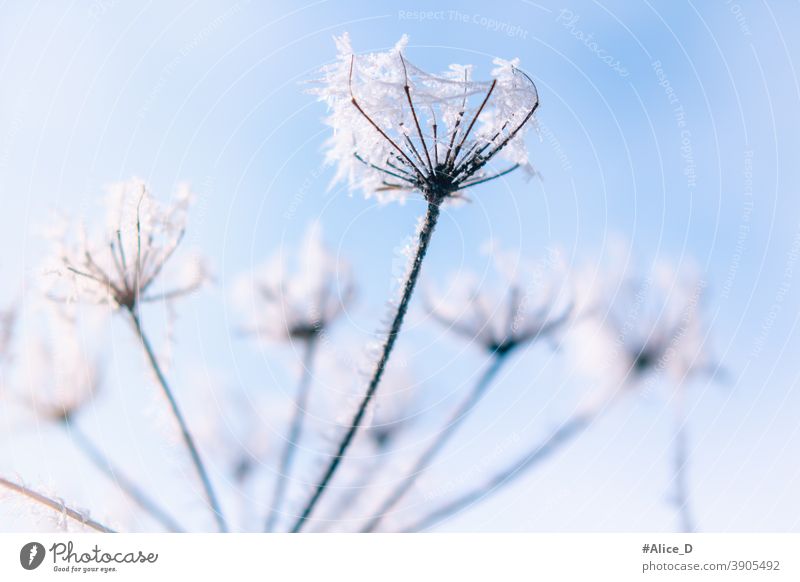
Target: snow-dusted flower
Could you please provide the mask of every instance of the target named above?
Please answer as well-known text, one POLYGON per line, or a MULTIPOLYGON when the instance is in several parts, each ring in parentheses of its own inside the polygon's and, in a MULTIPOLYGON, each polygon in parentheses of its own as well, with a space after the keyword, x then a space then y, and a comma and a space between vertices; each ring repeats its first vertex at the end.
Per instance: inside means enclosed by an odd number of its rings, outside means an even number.
POLYGON ((135 179, 110 185, 106 202, 106 230, 96 238, 90 239, 84 227, 79 231, 78 241, 71 241, 65 229, 56 234, 56 256, 49 271, 68 279, 71 284, 66 290, 57 288, 51 291, 50 297, 62 300, 80 300, 93 303, 106 304, 131 310, 140 303, 174 298, 194 292, 208 277, 203 263, 194 257, 177 270, 187 276, 174 287, 156 292, 152 288, 183 239, 192 196, 187 185, 180 185, 171 203, 163 204, 154 199, 143 181, 135 179))
POLYGON ((338 316, 342 313, 352 298, 354 291, 354 283, 349 265, 335 256, 324 244, 321 225, 314 221, 308 228, 301 243, 294 256, 282 249, 271 256, 254 272, 241 276, 235 287, 235 299, 241 310, 247 317, 246 331, 256 333, 269 339, 307 339, 320 333, 338 316))
POLYGON ((469 272, 459 273, 453 277, 446 292, 427 291, 428 312, 436 322, 469 341, 474 341, 490 352, 502 354, 528 342, 554 333, 570 319, 572 312, 572 294, 567 282, 565 263, 559 251, 552 249, 544 260, 532 261, 523 258, 516 252, 489 245, 488 249, 491 254, 492 276, 488 277, 469 272))
POLYGON ((706 285, 695 269, 689 266, 681 268, 663 260, 657 260, 647 274, 640 275, 628 269, 619 269, 616 274, 612 271, 596 276, 604 278, 592 284, 587 280, 583 288, 589 296, 581 309, 592 316, 586 327, 578 332, 582 340, 576 351, 581 362, 588 368, 596 370, 614 383, 624 382, 630 386, 653 374, 667 375, 672 381, 679 383, 690 376, 698 374, 713 374, 717 366, 709 350, 707 331, 702 318, 702 300, 706 285))
POLYGON ((91 401, 99 388, 100 376, 97 362, 86 355, 77 338, 77 327, 72 315, 60 310, 53 310, 49 316, 47 333, 32 338, 23 344, 19 360, 20 384, 18 388, 20 399, 42 420, 68 422, 77 411, 91 401))
POLYGON ((337 166, 335 181, 346 181, 352 189, 361 189, 368 197, 374 194, 382 201, 404 200, 412 190, 421 192, 429 202, 438 204, 461 196, 462 190, 501 176, 521 166, 530 166, 523 138, 539 102, 536 88, 531 78, 518 68, 518 61, 495 59, 490 82, 473 81, 471 66, 453 65, 445 74, 433 75, 420 69, 402 56, 408 40, 405 36, 389 51, 355 55, 347 34, 335 39, 338 50, 337 62, 323 69, 322 85, 313 92, 328 105, 330 113, 326 121, 334 130, 328 144, 327 161, 337 166), (505 159, 507 166, 496 172, 487 171, 487 163, 494 158, 505 159))

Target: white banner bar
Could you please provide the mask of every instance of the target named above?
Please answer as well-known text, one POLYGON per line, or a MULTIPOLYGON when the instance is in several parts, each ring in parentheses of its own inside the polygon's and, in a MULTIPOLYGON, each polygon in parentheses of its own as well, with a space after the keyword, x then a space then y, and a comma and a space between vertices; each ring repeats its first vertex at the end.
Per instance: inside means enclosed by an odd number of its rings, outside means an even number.
POLYGON ((612 580, 616 582, 649 580, 800 581, 800 534, 373 534, 310 534, 300 535, 278 534, 0 534, 0 580, 148 580, 219 580, 228 582, 276 580, 419 581, 424 580, 536 581, 612 580))

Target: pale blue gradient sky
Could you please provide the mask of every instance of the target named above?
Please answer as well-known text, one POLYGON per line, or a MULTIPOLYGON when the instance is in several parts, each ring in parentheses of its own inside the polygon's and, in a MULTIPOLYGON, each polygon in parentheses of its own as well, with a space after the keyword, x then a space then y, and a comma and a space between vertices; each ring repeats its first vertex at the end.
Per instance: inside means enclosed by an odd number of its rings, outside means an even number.
MULTIPOLYGON (((547 5, 521 1, 436 3, 437 17, 423 21, 408 14, 430 8, 431 3, 293 2, 96 2, 6 2, 0 6, 0 206, 2 299, 27 301, 46 246, 34 231, 56 209, 79 216, 91 214, 105 183, 138 175, 163 197, 177 181, 190 180, 199 195, 186 244, 209 255, 217 275, 215 287, 179 305, 175 373, 181 400, 193 400, 192 377, 222 375, 245 392, 292 389, 291 349, 257 349, 229 333, 237 320, 228 303, 232 278, 281 245, 298 240, 309 220, 322 219, 327 239, 354 264, 361 288, 358 304, 335 332, 360 347, 381 326, 399 247, 424 207, 418 202, 382 207, 328 186, 332 170, 322 166, 323 106, 303 91, 312 71, 335 56, 331 36, 349 30, 357 51, 388 47, 406 32, 411 38, 407 56, 420 66, 438 71, 451 62, 475 62, 478 74, 488 74, 493 56, 518 57, 540 89, 542 141, 531 138, 532 159, 544 178, 526 182, 521 174, 475 191, 473 204, 445 211, 425 268, 425 277, 441 282, 449 271, 486 265, 477 248, 489 237, 537 258, 548 245, 561 245, 574 265, 606 250, 611 236, 628 238, 643 266, 659 255, 698 263, 710 288, 706 304, 714 349, 727 371, 726 383, 696 382, 691 386, 691 484, 699 527, 707 531, 797 530, 800 517, 798 349, 798 302, 794 273, 800 225, 797 152, 800 145, 800 89, 794 66, 800 50, 791 26, 800 19, 797 3, 577 2, 547 5), (685 114, 684 136, 653 64, 657 60, 685 114), (629 74, 621 75, 576 37, 587 34, 629 74), (690 145, 695 182, 689 185, 681 146, 690 145), (489 18, 519 29, 512 36, 481 24, 489 18), (752 193, 748 193, 744 166, 752 155, 752 193)), ((668 501, 670 418, 660 394, 630 397, 561 457, 491 500, 445 525, 446 530, 671 530, 676 524, 668 501)), ((562 357, 539 346, 518 357, 437 469, 440 479, 453 478, 481 459, 495 466, 559 420, 585 385, 562 357), (511 434, 520 438, 493 461, 492 451, 511 434)), ((132 471, 159 484, 168 473, 163 453, 139 419, 155 398, 127 329, 111 326, 106 390, 85 419, 87 429, 131 458, 132 471)), ((82 463, 65 447, 47 448, 55 435, 35 427, 19 433, 4 416, 5 429, 16 433, 0 443, 0 471, 20 471, 33 483, 46 483, 102 515, 116 511, 113 498, 88 469, 79 480, 69 463, 82 463)), ((480 369, 477 354, 414 317, 399 344, 425 388, 430 428, 480 369)), ((155 307, 145 316, 156 332, 165 312, 155 307)), ((180 483, 163 492, 181 496, 180 483)))

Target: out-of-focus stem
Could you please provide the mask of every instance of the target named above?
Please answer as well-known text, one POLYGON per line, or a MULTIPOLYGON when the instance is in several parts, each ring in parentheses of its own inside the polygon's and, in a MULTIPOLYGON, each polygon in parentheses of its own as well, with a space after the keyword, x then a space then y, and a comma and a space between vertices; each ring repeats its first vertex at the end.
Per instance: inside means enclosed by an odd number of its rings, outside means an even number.
POLYGON ((140 488, 122 473, 111 461, 73 421, 67 421, 63 426, 68 430, 73 442, 85 455, 88 459, 112 481, 134 502, 164 526, 167 531, 174 532, 183 532, 184 530, 168 512, 162 508, 140 488))
POLYGON ((106 526, 67 506, 63 503, 35 491, 25 486, 0 477, 0 485, 32 500, 46 506, 60 514, 64 515, 85 526, 102 533, 116 533, 116 531, 106 526))
POLYGON ((162 391, 168 402, 172 413, 179 425, 183 440, 190 454, 194 466, 202 483, 210 508, 213 514, 220 532, 227 532, 228 528, 210 480, 197 448, 164 374, 163 373, 150 343, 143 331, 139 317, 134 308, 127 309, 136 334, 146 354, 152 369, 155 374, 162 391))
POLYGON ((679 402, 680 408, 676 413, 675 426, 673 467, 674 493, 674 501, 678 514, 681 533, 691 533, 695 531, 695 525, 690 502, 690 493, 688 481, 688 436, 686 428, 686 422, 682 402, 679 402))
POLYGON ((382 470, 391 457, 391 453, 384 450, 377 455, 372 463, 364 467, 356 484, 350 486, 321 525, 314 531, 328 531, 332 526, 346 517, 355 504, 361 494, 368 489, 376 477, 382 470))
POLYGON ((317 334, 311 334, 305 342, 305 351, 302 364, 303 368, 300 379, 295 400, 295 408, 288 436, 282 454, 270 511, 265 526, 265 532, 273 532, 284 501, 287 485, 289 481, 297 451, 298 445, 302 437, 304 421, 307 407, 317 343, 317 334))
POLYGON ((420 531, 433 526, 444 519, 477 502, 484 500, 504 487, 510 484, 546 458, 556 452, 585 430, 589 425, 594 416, 588 413, 575 415, 550 434, 550 435, 504 469, 483 483, 475 487, 428 513, 407 527, 402 531, 420 531))
POLYGON ((373 517, 366 524, 361 531, 366 532, 375 531, 389 511, 402 499, 449 441, 458 429, 469 416, 494 380, 510 352, 506 351, 495 351, 488 365, 467 396, 453 413, 435 439, 420 456, 406 477, 397 486, 380 506, 373 517))
POLYGON ((300 532, 331 481, 363 421, 370 403, 379 385, 398 336, 419 276, 421 267, 440 213, 440 203, 443 198, 437 195, 429 198, 426 215, 420 231, 416 252, 408 274, 403 284, 402 295, 387 336, 382 348, 381 354, 365 394, 347 431, 341 441, 322 478, 315 487, 312 495, 293 527, 292 532, 300 532))

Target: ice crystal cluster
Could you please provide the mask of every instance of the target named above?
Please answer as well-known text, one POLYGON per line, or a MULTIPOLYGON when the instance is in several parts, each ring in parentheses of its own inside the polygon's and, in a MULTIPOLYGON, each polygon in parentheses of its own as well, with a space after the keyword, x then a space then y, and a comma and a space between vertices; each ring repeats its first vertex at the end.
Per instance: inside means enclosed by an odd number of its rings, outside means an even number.
POLYGON ((421 192, 429 202, 438 203, 460 197, 463 190, 530 164, 523 138, 538 105, 538 95, 532 79, 518 67, 518 60, 495 59, 490 82, 473 80, 472 65, 453 65, 441 76, 427 73, 406 59, 403 53, 409 39, 405 36, 389 51, 355 55, 347 34, 336 39, 338 57, 335 63, 323 69, 322 83, 314 92, 327 103, 330 113, 325 122, 334 129, 328 144, 327 161, 336 165, 335 181, 346 181, 351 189, 362 190, 367 197, 374 195, 381 201, 404 201, 412 190, 421 192), (506 164, 498 169, 489 169, 487 165, 494 158, 506 164))
POLYGON ((85 228, 81 228, 75 241, 64 228, 55 234, 57 249, 49 272, 60 275, 61 285, 56 283, 50 293, 51 297, 62 300, 75 300, 131 309, 140 303, 173 298, 190 293, 202 284, 207 276, 203 263, 195 258, 184 259, 182 263, 171 265, 183 280, 167 290, 155 291, 154 284, 170 260, 184 237, 188 211, 192 198, 188 185, 181 184, 170 203, 162 203, 154 198, 142 180, 136 178, 110 185, 105 202, 106 214, 105 230, 91 239, 85 228))

